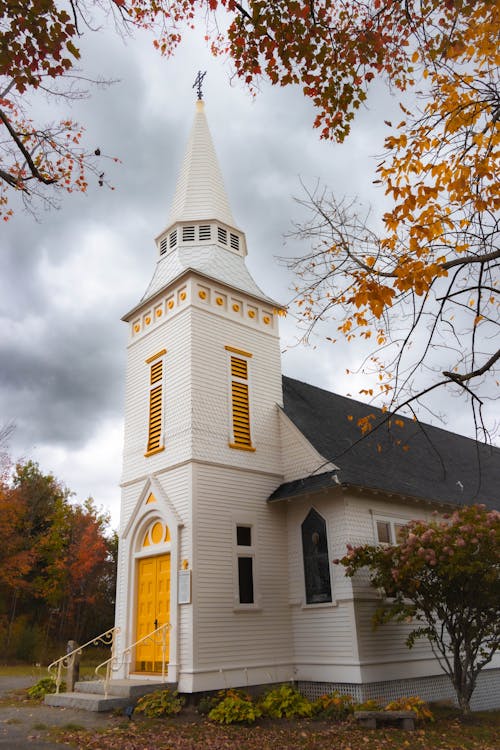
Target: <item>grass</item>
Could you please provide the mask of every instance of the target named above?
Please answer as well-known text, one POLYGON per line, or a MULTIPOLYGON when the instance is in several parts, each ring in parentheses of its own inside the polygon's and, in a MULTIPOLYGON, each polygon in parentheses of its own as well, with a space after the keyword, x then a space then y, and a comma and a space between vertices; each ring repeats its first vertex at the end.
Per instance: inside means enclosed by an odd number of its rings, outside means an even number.
POLYGON ((32 676, 38 679, 47 675, 46 667, 29 664, 18 664, 12 665, 0 664, 0 676, 32 676))
MULTIPOLYGON (((34 677, 37 680, 47 676, 47 665, 22 663, 16 664, 0 664, 0 676, 13 676, 17 677, 26 676, 34 677)), ((101 649, 94 649, 92 653, 88 653, 84 652, 80 666, 80 679, 92 679, 95 675, 95 668, 109 657, 109 650, 101 649)))
POLYGON ((98 732, 64 732, 57 737, 84 750, 120 750, 125 747, 129 750, 227 750, 234 748, 238 750, 333 750, 431 750, 497 750, 500 725, 500 711, 475 714, 470 723, 463 724, 456 715, 439 716, 433 724, 426 724, 411 732, 388 728, 373 730, 361 729, 351 722, 337 723, 316 722, 308 720, 288 721, 284 720, 262 721, 250 727, 242 726, 219 726, 193 715, 181 719, 151 720, 142 719, 98 732))

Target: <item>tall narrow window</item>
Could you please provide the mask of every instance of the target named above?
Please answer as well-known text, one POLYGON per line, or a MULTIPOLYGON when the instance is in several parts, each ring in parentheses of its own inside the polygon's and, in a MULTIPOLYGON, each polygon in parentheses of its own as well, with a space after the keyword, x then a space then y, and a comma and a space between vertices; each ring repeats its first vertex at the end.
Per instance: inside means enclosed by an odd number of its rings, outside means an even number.
POLYGON ((237 555, 238 575, 238 600, 240 604, 254 604, 254 559, 253 530, 251 526, 236 525, 236 532, 237 555))
POLYGON ((225 347, 230 353, 231 412, 231 436, 230 447, 252 450, 250 423, 249 390, 249 380, 248 361, 246 357, 251 357, 251 354, 240 352, 229 347, 225 347))
POLYGON ((163 355, 167 352, 164 350, 145 361, 150 365, 149 390, 149 417, 148 430, 147 449, 146 456, 159 451, 163 450, 162 441, 163 415, 163 355))
POLYGON ((302 539, 306 597, 306 604, 312 604, 332 602, 329 556, 325 520, 312 508, 302 524, 302 539))

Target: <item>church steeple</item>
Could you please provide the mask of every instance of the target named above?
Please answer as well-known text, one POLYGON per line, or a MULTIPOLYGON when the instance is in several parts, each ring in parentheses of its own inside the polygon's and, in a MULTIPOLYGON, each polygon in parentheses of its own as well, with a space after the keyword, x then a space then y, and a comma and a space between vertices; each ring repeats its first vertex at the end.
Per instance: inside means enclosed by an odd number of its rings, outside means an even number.
POLYGON ((235 226, 234 220, 224 186, 223 180, 205 115, 203 100, 197 100, 195 117, 178 180, 169 218, 169 223, 215 220, 231 227, 235 226))
POLYGON ((205 115, 203 100, 197 99, 193 124, 179 175, 167 226, 156 238, 159 257, 153 277, 139 305, 132 312, 159 293, 189 270, 197 272, 213 280, 248 294, 269 304, 277 305, 256 285, 246 266, 244 258, 247 254, 245 234, 237 227, 230 208, 217 158, 205 115))

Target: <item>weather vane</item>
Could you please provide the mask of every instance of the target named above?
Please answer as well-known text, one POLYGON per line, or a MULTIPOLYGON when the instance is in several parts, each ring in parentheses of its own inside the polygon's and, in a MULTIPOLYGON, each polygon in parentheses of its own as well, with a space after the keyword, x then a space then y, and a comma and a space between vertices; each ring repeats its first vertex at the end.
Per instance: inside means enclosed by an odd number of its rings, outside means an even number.
POLYGON ((204 78, 206 74, 206 71, 202 72, 198 70, 198 73, 192 88, 197 88, 197 96, 198 100, 202 100, 203 97, 202 92, 202 85, 204 78))

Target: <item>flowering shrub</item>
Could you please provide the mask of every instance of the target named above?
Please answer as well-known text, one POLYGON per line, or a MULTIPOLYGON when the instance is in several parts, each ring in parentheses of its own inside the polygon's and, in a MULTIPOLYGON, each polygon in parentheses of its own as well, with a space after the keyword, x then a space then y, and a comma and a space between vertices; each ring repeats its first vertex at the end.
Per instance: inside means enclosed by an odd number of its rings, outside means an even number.
POLYGON ((398 545, 366 545, 356 548, 349 545, 345 558, 334 561, 343 565, 348 576, 353 576, 362 568, 368 568, 371 584, 384 592, 387 598, 375 612, 374 625, 380 625, 390 621, 415 622, 415 628, 408 637, 406 643, 410 649, 418 638, 427 638, 440 658, 440 665, 452 680, 462 713, 470 713, 470 700, 480 671, 490 662, 498 648, 500 633, 498 606, 500 599, 500 512, 487 510, 484 505, 462 506, 452 514, 426 521, 420 520, 411 521, 403 530, 398 545))

